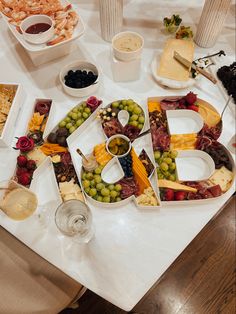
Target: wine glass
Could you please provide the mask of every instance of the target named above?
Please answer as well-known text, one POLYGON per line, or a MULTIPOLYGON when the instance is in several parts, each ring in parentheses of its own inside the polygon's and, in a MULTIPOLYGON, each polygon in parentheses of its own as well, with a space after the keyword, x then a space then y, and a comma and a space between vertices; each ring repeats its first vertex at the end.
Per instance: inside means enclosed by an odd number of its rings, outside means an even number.
POLYGON ((86 204, 79 200, 73 199, 64 202, 60 204, 56 211, 55 216, 55 221, 56 225, 61 232, 65 235, 73 238, 76 242, 83 243, 88 243, 91 239, 93 235, 92 220, 92 214, 90 208, 86 204))

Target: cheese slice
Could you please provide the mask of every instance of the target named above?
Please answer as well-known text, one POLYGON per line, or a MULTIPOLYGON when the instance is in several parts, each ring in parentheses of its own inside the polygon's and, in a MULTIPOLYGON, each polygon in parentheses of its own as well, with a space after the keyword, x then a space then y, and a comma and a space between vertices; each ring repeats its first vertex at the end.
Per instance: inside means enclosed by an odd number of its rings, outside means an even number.
POLYGON ((170 79, 178 81, 187 81, 189 78, 190 68, 188 69, 184 66, 174 59, 174 51, 178 52, 180 55, 192 63, 194 54, 194 45, 193 41, 177 39, 169 39, 166 43, 161 58, 158 70, 157 71, 158 76, 164 77, 170 79))
POLYGON ((224 166, 219 169, 215 170, 214 174, 210 177, 209 182, 209 183, 213 185, 217 185, 219 184, 223 192, 225 192, 229 189, 232 182, 234 176, 232 171, 229 170, 224 166))
POLYGON ((197 134, 195 133, 191 133, 193 134, 184 134, 178 135, 180 134, 172 135, 171 136, 170 146, 171 150, 186 150, 195 149, 197 140, 197 134))
POLYGON ((159 179, 161 180, 158 180, 158 186, 161 188, 169 188, 175 190, 179 190, 183 191, 192 192, 196 193, 198 189, 190 187, 182 184, 167 180, 163 179, 159 179))
POLYGON ((198 112, 202 117, 204 121, 209 127, 213 127, 218 123, 220 122, 221 118, 219 114, 211 109, 204 106, 204 104, 199 103, 199 110, 198 112))
POLYGON ((159 112, 161 111, 161 107, 159 102, 157 101, 153 101, 149 100, 151 101, 148 100, 148 110, 150 113, 155 111, 159 111, 159 112))

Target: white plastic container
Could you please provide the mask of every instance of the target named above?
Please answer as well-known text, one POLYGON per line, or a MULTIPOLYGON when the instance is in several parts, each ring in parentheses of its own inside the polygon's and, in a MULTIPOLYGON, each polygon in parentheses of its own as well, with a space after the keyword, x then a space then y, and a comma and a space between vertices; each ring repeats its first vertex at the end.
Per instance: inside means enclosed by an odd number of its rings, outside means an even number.
POLYGON ((12 87, 16 90, 15 94, 9 113, 3 129, 2 133, 0 137, 0 148, 3 147, 7 147, 11 146, 16 125, 20 112, 22 104, 24 97, 24 92, 21 86, 21 85, 14 83, 0 83, 2 85, 12 87))
MULTIPOLYGON (((30 43, 25 40, 23 34, 21 34, 16 30, 15 26, 8 22, 8 18, 4 15, 2 15, 10 30, 14 36, 22 46, 25 50, 28 55, 35 66, 38 66, 45 63, 66 55, 71 53, 76 47, 74 43, 76 39, 77 39, 83 35, 85 29, 84 24, 80 16, 79 15, 79 20, 74 30, 72 38, 61 42, 52 46, 48 46, 45 44, 40 44, 36 45, 30 43)), ((62 1, 63 5, 67 5, 70 3, 67 1, 62 1)))
POLYGON ((99 86, 100 80, 100 74, 101 74, 97 66, 89 62, 80 60, 82 61, 76 61, 67 65, 60 70, 59 78, 65 92, 71 96, 76 97, 86 97, 90 95, 93 95, 97 90, 99 86), (96 81, 91 85, 87 87, 83 88, 72 88, 65 85, 64 78, 67 74, 69 70, 74 70, 72 71, 78 70, 82 70, 91 71, 96 75, 98 76, 96 81))
MULTIPOLYGON (((139 34, 135 32, 127 31, 116 34, 112 39, 112 44, 113 54, 116 59, 123 61, 130 61, 138 59, 141 57, 142 52, 144 44, 144 40, 142 36, 139 34), (127 46, 127 37, 135 38, 142 44, 137 49, 132 51, 128 51, 122 50, 117 48, 116 44, 118 39, 126 39, 126 42, 122 44, 124 45, 127 46)), ((130 42, 128 40, 128 42, 130 46, 130 42)))

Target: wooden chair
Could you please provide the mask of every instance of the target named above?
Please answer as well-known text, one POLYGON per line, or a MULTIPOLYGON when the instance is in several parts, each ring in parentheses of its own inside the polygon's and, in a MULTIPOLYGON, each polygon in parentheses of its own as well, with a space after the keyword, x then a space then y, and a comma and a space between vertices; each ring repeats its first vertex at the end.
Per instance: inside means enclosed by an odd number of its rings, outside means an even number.
POLYGON ((83 286, 72 279, 42 258, 31 250, 0 226, 0 314, 57 314, 71 303, 78 298, 78 294, 83 290, 83 286))

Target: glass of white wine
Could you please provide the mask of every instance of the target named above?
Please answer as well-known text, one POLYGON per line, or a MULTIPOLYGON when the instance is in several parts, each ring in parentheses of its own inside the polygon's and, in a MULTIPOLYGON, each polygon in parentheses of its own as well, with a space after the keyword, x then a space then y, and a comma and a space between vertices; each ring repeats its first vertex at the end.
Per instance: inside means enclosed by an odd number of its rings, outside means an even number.
POLYGON ((9 181, 4 181, 0 182, 0 209, 10 218, 14 220, 23 220, 29 217, 34 213, 37 208, 38 204, 37 196, 31 191, 25 187, 12 180, 7 180, 9 181))
POLYGON ((55 223, 58 228, 64 235, 72 237, 76 242, 83 243, 88 243, 91 239, 93 235, 92 220, 92 214, 90 208, 86 204, 79 200, 73 199, 64 202, 60 204, 56 211, 55 216, 55 223))

